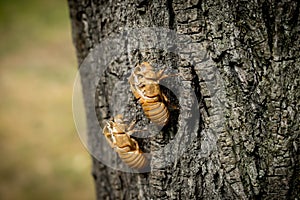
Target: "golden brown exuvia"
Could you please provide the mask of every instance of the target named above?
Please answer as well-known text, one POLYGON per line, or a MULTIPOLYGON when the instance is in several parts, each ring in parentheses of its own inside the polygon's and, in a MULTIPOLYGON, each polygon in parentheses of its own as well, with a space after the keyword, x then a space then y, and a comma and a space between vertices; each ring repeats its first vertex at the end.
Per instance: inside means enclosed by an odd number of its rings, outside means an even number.
POLYGON ((129 125, 125 124, 123 120, 123 116, 121 115, 117 115, 110 121, 104 126, 103 133, 111 147, 117 152, 119 156, 123 161, 125 163, 130 167, 136 169, 141 169, 145 168, 148 164, 148 160, 147 159, 143 154, 143 153, 139 148, 139 146, 136 140, 130 137, 130 135, 134 132, 132 129, 134 124, 133 123, 129 125))
POLYGON ((169 76, 163 74, 165 70, 162 70, 155 72, 152 66, 148 62, 144 62, 139 65, 137 65, 129 78, 129 82, 134 96, 138 99, 141 104, 145 114, 150 120, 160 126, 163 126, 167 124, 169 119, 169 112, 166 106, 166 102, 168 102, 167 97, 161 92, 160 88, 159 81, 169 76))

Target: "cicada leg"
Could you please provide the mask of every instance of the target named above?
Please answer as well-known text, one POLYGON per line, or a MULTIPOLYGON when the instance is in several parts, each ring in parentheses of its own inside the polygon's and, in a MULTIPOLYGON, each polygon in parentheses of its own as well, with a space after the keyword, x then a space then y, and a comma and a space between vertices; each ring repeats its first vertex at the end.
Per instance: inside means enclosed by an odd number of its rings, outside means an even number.
POLYGON ((162 93, 163 100, 164 100, 172 109, 177 110, 180 108, 176 105, 175 105, 172 103, 170 101, 164 93, 162 93))
POLYGON ((134 127, 136 123, 136 120, 134 120, 128 125, 127 132, 133 130, 134 127))
POLYGON ((131 138, 132 141, 135 145, 135 149, 136 151, 140 151, 138 143, 134 138, 131 138))
POLYGON ((164 74, 164 73, 167 68, 166 66, 165 68, 157 72, 157 78, 159 81, 166 78, 171 77, 179 76, 179 74, 168 74, 170 75, 164 74))

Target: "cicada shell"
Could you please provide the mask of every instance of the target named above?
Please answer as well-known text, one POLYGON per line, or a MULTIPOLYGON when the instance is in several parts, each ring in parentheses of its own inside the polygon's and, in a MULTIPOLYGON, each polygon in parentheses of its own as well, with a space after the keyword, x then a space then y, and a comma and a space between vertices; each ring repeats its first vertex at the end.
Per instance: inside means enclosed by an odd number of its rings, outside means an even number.
POLYGON ((114 119, 110 121, 104 126, 103 133, 111 147, 117 152, 122 161, 128 165, 129 167, 140 170, 148 166, 148 160, 140 149, 138 144, 137 141, 130 137, 131 133, 135 131, 132 131, 132 125, 128 126, 128 125, 124 123, 122 115, 117 115, 114 119))
POLYGON ((153 122, 160 126, 163 126, 167 124, 169 119, 169 112, 166 106, 166 102, 168 102, 167 97, 161 92, 159 82, 162 79, 168 77, 167 75, 163 75, 164 70, 158 71, 160 72, 155 72, 152 66, 148 62, 144 62, 139 65, 137 65, 129 78, 129 82, 131 87, 131 89, 134 95, 139 101, 142 106, 144 112, 147 117, 153 122))

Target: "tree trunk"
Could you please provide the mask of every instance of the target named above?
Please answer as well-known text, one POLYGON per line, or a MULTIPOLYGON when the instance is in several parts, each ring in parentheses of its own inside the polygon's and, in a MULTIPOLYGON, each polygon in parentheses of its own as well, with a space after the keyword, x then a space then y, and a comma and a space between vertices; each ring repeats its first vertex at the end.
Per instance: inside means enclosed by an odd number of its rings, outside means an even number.
POLYGON ((126 0, 118 1, 81 1, 69 0, 70 14, 72 22, 73 38, 77 53, 83 87, 88 126, 88 147, 93 155, 93 173, 98 199, 296 199, 300 197, 299 128, 300 82, 299 78, 300 50, 299 1, 278 2, 274 0, 264 1, 196 1, 192 0, 184 1, 169 0, 165 1, 126 0), (103 127, 104 121, 121 112, 130 120, 137 119, 136 129, 158 130, 144 115, 141 107, 131 93, 127 79, 132 69, 143 60, 154 65, 157 70, 167 67, 166 74, 178 73, 177 77, 168 78, 162 82, 166 86, 161 89, 169 97, 171 117, 169 124, 150 137, 137 139, 142 150, 152 155, 150 166, 152 170, 141 173, 124 167, 114 152, 108 149, 99 127, 103 127), (95 112, 99 123, 95 123, 95 112))

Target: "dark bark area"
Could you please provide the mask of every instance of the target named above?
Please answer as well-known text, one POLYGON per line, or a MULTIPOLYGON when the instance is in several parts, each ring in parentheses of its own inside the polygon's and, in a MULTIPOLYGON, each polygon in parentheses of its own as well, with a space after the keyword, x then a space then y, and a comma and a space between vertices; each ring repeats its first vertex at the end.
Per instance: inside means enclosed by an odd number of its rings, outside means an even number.
MULTIPOLYGON (((177 134, 187 131, 191 134, 183 135, 181 142, 189 142, 188 149, 169 166, 163 169, 156 169, 157 163, 163 162, 161 157, 153 158, 151 165, 153 171, 149 173, 128 173, 115 170, 93 158, 93 175, 98 199, 294 199, 300 197, 299 127, 300 85, 300 38, 299 9, 300 5, 299 1, 230 1, 178 1, 174 0, 160 1, 83 1, 69 0, 70 13, 72 24, 74 46, 75 44, 79 65, 94 47, 113 34, 123 32, 126 28, 163 27, 174 30, 178 34, 187 35, 193 39, 193 43, 207 46, 207 52, 220 74, 219 78, 213 71, 210 75, 214 78, 203 79, 203 69, 210 73, 210 66, 202 68, 196 66, 203 61, 191 51, 172 53, 166 49, 151 49, 125 53, 112 62, 107 63, 108 67, 97 85, 95 106, 87 98, 85 102, 89 120, 89 113, 96 109, 99 123, 115 114, 109 110, 108 102, 112 101, 111 96, 115 90, 114 84, 140 61, 156 62, 169 66, 178 72, 183 79, 181 95, 179 101, 183 103, 178 111, 174 111, 169 125, 160 131, 158 135, 149 139, 140 140, 143 151, 153 151, 161 149, 177 134), (212 98, 222 90, 219 104, 224 105, 222 120, 218 114, 219 110, 214 105, 212 98), (208 133, 202 132, 212 121, 224 123, 208 133), (187 116, 197 110, 200 114, 198 120, 191 124, 187 116), (189 86, 198 97, 195 101, 189 92, 189 86), (213 90, 206 85, 213 84, 213 90), (203 151, 210 149, 207 154, 203 151), (222 80, 222 86, 218 80, 222 80)), ((131 93, 126 89, 119 88, 121 94, 130 99, 127 106, 131 110, 127 117, 139 116, 139 128, 149 123, 131 93)), ((90 95, 89 89, 91 84, 88 73, 81 73, 84 96, 90 95)), ((176 154, 180 150, 180 143, 176 144, 165 150, 164 155, 176 154)), ((89 124, 90 143, 96 143, 94 136, 96 129, 93 124, 89 124)), ((98 76, 97 72, 102 65, 95 61, 93 76, 98 76)), ((102 146, 98 146, 98 153, 105 151, 102 146)), ((119 48, 128 48, 128 44, 124 43, 119 48)), ((120 105, 116 105, 116 110, 121 109, 120 105)))

